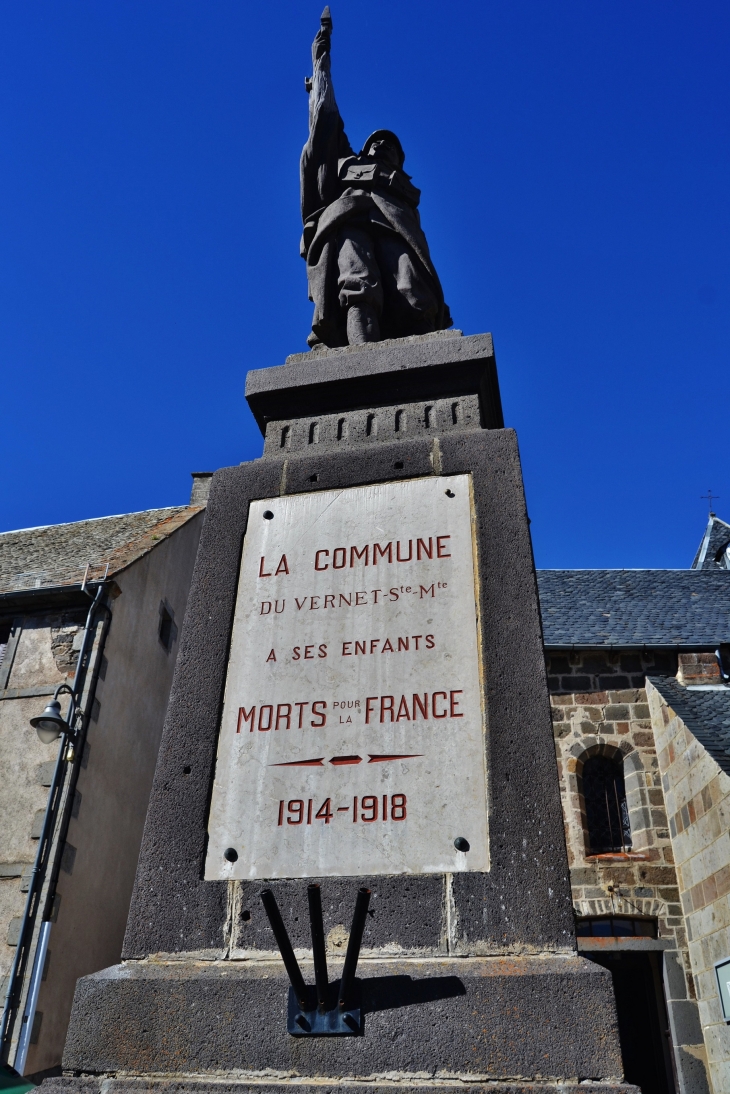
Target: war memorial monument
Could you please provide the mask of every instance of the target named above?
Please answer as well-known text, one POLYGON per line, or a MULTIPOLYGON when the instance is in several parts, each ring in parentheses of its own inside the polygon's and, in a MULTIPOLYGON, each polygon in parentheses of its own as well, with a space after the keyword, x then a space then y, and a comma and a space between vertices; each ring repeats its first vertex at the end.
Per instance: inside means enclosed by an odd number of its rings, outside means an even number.
POLYGON ((123 963, 78 981, 62 1075, 43 1084, 48 1091, 233 1091, 396 1089, 433 1092, 465 1087, 486 1093, 638 1091, 624 1084, 611 975, 577 953, 535 577, 516 436, 504 426, 491 336, 455 332, 419 218, 419 193, 404 170, 405 155, 396 134, 379 129, 354 153, 337 108, 330 74, 331 18, 326 8, 313 47, 308 139, 301 158, 302 248, 314 311, 308 351, 247 375, 246 397, 265 438, 262 458, 215 473, 192 584, 127 926, 123 963))

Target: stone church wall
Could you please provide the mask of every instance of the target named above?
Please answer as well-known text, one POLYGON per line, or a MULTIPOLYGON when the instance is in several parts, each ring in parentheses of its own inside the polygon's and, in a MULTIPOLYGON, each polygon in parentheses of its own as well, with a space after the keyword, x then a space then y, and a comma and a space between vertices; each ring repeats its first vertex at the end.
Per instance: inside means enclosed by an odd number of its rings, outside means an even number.
POLYGON ((714 964, 730 956, 730 779, 649 683, 648 695, 656 739, 659 769, 663 780, 680 894, 686 920, 692 971, 699 1002, 699 1012, 714 1091, 730 1091, 730 1029, 723 1020, 714 964))
POLYGON ((683 1079, 697 1072, 698 1090, 707 1089, 704 1074, 705 1053, 697 1006, 697 991, 690 956, 665 799, 645 683, 645 672, 676 670, 676 660, 667 654, 646 652, 604 656, 588 651, 548 657, 551 704, 574 909, 577 917, 613 915, 656 919, 658 938, 668 945, 663 951, 664 989, 677 1064, 683 1079), (580 778, 585 760, 595 754, 622 756, 632 847, 625 853, 591 855, 588 845, 585 806, 580 778))

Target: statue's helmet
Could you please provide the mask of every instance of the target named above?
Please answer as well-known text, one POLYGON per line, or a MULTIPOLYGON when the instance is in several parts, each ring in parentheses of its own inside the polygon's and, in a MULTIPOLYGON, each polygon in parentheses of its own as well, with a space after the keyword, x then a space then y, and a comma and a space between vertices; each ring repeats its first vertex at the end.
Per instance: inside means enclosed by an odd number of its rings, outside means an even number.
POLYGON ((364 143, 362 150, 360 154, 367 154, 373 142, 378 141, 386 140, 396 148, 398 154, 400 167, 402 168, 405 160, 405 155, 400 140, 394 132, 386 129, 379 129, 372 133, 364 143))

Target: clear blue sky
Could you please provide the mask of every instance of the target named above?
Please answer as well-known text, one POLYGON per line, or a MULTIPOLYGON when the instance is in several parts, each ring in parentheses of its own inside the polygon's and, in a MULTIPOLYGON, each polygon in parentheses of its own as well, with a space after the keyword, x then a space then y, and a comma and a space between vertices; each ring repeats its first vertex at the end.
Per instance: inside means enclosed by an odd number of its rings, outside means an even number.
MULTIPOLYGON (((721 496, 716 511, 730 521, 728 442, 730 320, 729 105, 730 7, 726 0, 456 0, 333 0, 333 71, 338 99, 353 146, 377 126, 396 129, 407 152, 406 168, 423 191, 422 219, 457 328, 494 334, 506 421, 518 430, 538 566, 689 566, 706 521, 706 488, 721 496)), ((242 396, 246 369, 278 364, 305 345, 311 312, 299 248, 298 158, 307 127, 306 73, 323 0, 258 3, 230 0, 6 0, 0 7, 0 347, 3 422, 0 528, 10 529, 186 502, 192 470, 210 470, 259 456, 262 442, 242 396)))

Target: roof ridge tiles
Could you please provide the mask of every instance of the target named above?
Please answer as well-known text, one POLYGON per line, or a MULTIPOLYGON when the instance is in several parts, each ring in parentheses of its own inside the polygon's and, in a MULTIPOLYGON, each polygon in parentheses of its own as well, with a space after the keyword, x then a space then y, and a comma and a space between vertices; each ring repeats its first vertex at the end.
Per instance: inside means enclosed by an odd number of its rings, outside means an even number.
POLYGON ((0 531, 0 536, 19 534, 50 529, 57 529, 77 526, 77 525, 110 520, 115 520, 152 513, 163 512, 172 513, 183 509, 200 508, 187 505, 154 508, 118 514, 96 517, 83 518, 77 521, 63 522, 52 524, 0 531))

